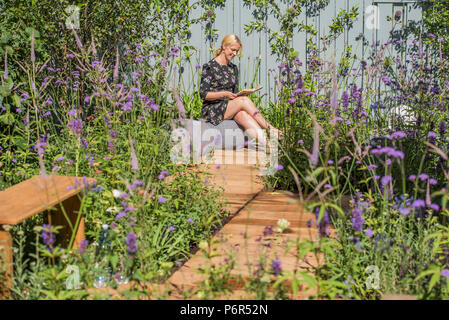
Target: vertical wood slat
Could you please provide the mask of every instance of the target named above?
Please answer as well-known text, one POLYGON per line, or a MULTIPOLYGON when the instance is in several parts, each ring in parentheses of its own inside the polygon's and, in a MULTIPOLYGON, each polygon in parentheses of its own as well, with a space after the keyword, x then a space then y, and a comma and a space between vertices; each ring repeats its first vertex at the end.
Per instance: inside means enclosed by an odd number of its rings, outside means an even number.
MULTIPOLYGON (((217 29, 219 34, 216 45, 220 44, 224 35, 231 32, 240 36, 244 46, 242 59, 233 61, 239 66, 240 74, 240 86, 249 85, 253 75, 255 60, 262 53, 262 58, 258 81, 264 87, 262 94, 268 91, 268 69, 277 69, 278 62, 271 52, 267 33, 256 33, 246 36, 244 30, 244 25, 253 19, 251 10, 243 6, 242 1, 228 0, 224 9, 217 9, 217 18, 213 27, 217 29), (248 68, 248 57, 251 59, 248 68)), ((328 27, 332 22, 332 18, 336 16, 340 8, 348 10, 355 4, 359 4, 359 16, 352 29, 344 31, 342 35, 335 40, 328 49, 327 58, 331 58, 330 53, 335 51, 337 61, 346 46, 353 46, 358 59, 362 59, 370 50, 373 41, 379 40, 385 42, 392 27, 385 22, 385 17, 390 14, 392 5, 388 1, 379 4, 380 14, 380 30, 370 30, 366 28, 366 18, 365 11, 368 6, 373 4, 373 0, 337 0, 329 2, 328 6, 315 17, 309 17, 305 15, 300 19, 314 26, 318 32, 315 40, 319 41, 318 45, 321 49, 322 45, 319 40, 324 34, 328 34, 328 27), (362 33, 370 45, 366 46, 362 41, 357 48, 356 37, 362 33)), ((201 32, 192 33, 191 43, 199 49, 199 59, 201 65, 210 60, 208 48, 209 44, 204 37, 204 27, 201 27, 201 32)), ((307 38, 304 32, 293 35, 292 45, 299 54, 300 60, 304 63, 302 67, 305 71, 307 60, 306 52, 307 48, 307 38)), ((409 18, 414 20, 422 18, 417 9, 409 18)), ((270 18, 268 22, 273 29, 278 29, 277 22, 270 18)), ((280 1, 280 6, 284 12, 287 5, 280 1)), ((273 88, 273 80, 270 76, 270 84, 273 88)), ((407 7, 407 14, 411 10, 407 7)))

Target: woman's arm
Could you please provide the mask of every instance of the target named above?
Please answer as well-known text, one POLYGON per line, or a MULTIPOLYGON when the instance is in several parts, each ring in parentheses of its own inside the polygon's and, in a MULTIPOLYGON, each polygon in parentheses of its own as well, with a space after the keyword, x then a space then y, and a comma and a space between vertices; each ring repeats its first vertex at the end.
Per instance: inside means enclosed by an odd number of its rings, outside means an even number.
POLYGON ((211 92, 207 92, 207 93, 204 100, 210 101, 215 100, 226 98, 230 100, 236 99, 237 95, 233 93, 228 91, 223 91, 215 92, 209 91, 211 92))

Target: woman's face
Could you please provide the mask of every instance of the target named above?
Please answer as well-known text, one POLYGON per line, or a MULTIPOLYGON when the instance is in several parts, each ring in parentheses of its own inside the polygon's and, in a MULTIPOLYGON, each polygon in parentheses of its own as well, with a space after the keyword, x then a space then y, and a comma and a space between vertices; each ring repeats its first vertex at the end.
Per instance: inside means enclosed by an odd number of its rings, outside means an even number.
POLYGON ((236 43, 237 44, 233 44, 226 47, 225 45, 224 49, 225 57, 227 61, 231 61, 237 54, 240 49, 240 44, 236 43))

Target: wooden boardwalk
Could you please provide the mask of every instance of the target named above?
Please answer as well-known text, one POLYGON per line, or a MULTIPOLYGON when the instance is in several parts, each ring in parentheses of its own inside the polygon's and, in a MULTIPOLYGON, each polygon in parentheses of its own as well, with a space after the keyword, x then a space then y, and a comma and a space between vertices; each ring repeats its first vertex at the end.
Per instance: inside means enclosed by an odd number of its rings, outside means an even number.
MULTIPOLYGON (((289 251, 287 247, 294 240, 305 238, 313 240, 317 239, 317 229, 306 226, 308 221, 316 222, 313 214, 304 212, 303 206, 299 203, 298 198, 282 192, 270 192, 264 191, 264 184, 259 169, 264 167, 264 161, 258 164, 228 164, 242 152, 247 160, 251 155, 251 150, 244 149, 230 153, 216 152, 212 163, 199 165, 197 169, 209 172, 213 178, 211 182, 224 188, 224 194, 231 218, 225 225, 214 237, 215 241, 208 250, 214 251, 216 256, 208 260, 200 250, 167 280, 166 284, 170 287, 171 299, 181 299, 187 297, 191 299, 199 299, 194 294, 206 277, 197 271, 202 268, 221 267, 234 262, 234 268, 229 271, 232 294, 217 297, 221 299, 250 299, 256 296, 257 292, 249 292, 245 287, 250 275, 257 271, 263 266, 264 270, 271 271, 272 260, 281 261, 282 271, 307 270, 318 263, 316 257, 309 255, 302 259, 298 259, 294 245, 289 251), (290 222, 289 228, 282 233, 276 232, 278 220, 283 218, 290 222), (190 296, 184 293, 190 292, 190 296)), ((301 289, 298 295, 289 297, 296 299, 304 299, 309 295, 301 289)))
MULTIPOLYGON (((315 215, 305 212, 298 198, 281 191, 271 192, 264 189, 264 182, 259 169, 265 167, 267 160, 262 158, 258 164, 247 163, 247 159, 253 159, 252 150, 244 149, 227 153, 215 152, 214 157, 211 161, 195 166, 192 170, 204 172, 214 187, 223 187, 229 218, 213 238, 208 250, 216 255, 210 259, 205 258, 199 249, 192 257, 170 276, 164 284, 149 284, 144 290, 151 293, 151 299, 187 299, 194 300, 202 298, 197 294, 207 277, 198 271, 202 269, 235 265, 229 271, 229 278, 225 280, 230 291, 213 297, 215 299, 232 299, 236 300, 260 298, 260 293, 249 290, 247 286, 250 276, 262 268, 268 272, 272 272, 272 260, 281 261, 282 272, 303 271, 310 271, 310 268, 321 263, 320 258, 309 254, 304 257, 299 258, 293 244, 295 240, 304 239, 317 240, 317 229, 307 226, 308 221, 315 222, 315 215), (283 233, 276 232, 277 224, 280 218, 288 220, 291 224, 283 233), (244 156, 245 162, 240 164, 232 164, 239 156, 244 156)), ((129 290, 131 284, 119 286, 118 290, 106 289, 90 289, 91 294, 108 294, 113 299, 122 299, 121 291, 129 290)), ((292 299, 307 299, 314 290, 307 291, 301 286, 295 296, 287 289, 287 296, 292 299)), ((273 274, 268 280, 276 279, 273 274)), ((147 299, 144 294, 141 299, 147 299)))

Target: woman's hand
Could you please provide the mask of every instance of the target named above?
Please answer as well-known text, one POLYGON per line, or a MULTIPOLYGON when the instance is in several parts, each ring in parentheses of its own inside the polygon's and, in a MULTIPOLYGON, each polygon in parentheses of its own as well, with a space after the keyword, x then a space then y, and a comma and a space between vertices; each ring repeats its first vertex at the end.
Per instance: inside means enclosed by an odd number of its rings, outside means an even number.
POLYGON ((232 100, 238 97, 237 96, 237 95, 233 93, 228 91, 224 91, 224 95, 223 98, 228 98, 226 99, 232 100))

